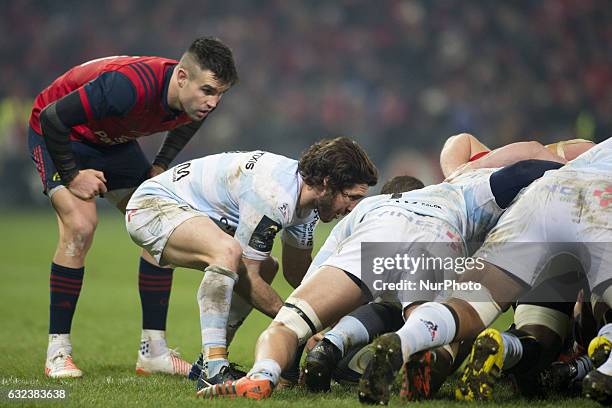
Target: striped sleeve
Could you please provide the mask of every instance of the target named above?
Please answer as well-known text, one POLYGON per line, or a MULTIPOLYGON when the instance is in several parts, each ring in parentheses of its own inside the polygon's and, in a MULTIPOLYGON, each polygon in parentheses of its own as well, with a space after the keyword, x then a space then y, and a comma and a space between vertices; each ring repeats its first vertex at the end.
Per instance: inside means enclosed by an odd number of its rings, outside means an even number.
POLYGON ((110 71, 102 74, 92 81, 80 88, 79 92, 88 120, 94 119, 98 120, 106 117, 115 116, 123 116, 127 114, 135 104, 137 95, 136 88, 134 84, 127 76, 120 72, 114 71, 110 71))
POLYGON ((125 70, 130 72, 132 79, 138 83, 136 88, 141 91, 140 97, 143 98, 143 105, 145 109, 148 109, 155 104, 156 99, 159 94, 159 84, 151 67, 142 61, 140 61, 128 65, 125 70))

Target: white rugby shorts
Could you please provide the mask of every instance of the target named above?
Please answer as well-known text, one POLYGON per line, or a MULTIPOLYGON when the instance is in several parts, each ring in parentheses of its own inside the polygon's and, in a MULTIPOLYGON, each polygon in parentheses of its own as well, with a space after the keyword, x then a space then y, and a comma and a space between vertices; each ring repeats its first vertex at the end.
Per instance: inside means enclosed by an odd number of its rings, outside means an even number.
POLYGON ((563 172, 559 171, 548 174, 531 184, 502 216, 497 224, 490 232, 481 248, 477 251, 476 255, 497 266, 532 287, 539 283, 543 278, 542 274, 553 258, 559 255, 571 255, 581 264, 592 290, 602 283, 612 278, 612 179, 600 176, 582 175, 577 172, 563 172))

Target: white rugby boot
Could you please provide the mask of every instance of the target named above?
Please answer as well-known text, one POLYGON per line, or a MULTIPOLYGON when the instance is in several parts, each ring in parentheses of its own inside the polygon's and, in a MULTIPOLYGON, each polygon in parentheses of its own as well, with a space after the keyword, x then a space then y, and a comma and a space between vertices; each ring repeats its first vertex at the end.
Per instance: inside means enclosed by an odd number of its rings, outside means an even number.
POLYGON ((191 364, 180 358, 179 353, 175 350, 168 348, 165 339, 165 332, 157 330, 143 330, 140 348, 136 365, 136 374, 141 375, 150 375, 156 373, 160 373, 174 375, 178 375, 187 377, 191 368, 191 364))
POLYGON ((46 362, 45 365, 45 375, 51 378, 78 378, 82 377, 83 373, 74 363, 71 355, 72 349, 68 334, 53 334, 49 336, 49 343, 46 362))

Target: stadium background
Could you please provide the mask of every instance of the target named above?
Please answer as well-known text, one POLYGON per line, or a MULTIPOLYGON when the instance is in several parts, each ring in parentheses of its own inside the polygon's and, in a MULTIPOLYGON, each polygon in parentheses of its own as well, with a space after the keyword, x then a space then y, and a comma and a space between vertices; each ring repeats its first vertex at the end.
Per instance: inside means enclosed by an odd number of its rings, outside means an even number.
MULTIPOLYGON (((612 8, 607 0, 479 1, 440 0, 240 1, 169 1, 113 0, 105 2, 12 0, 0 2, 0 225, 2 230, 0 304, 1 323, 12 339, 0 343, 2 388, 14 377, 18 384, 47 384, 42 376, 48 300, 48 265, 54 249, 56 232, 54 216, 45 199, 26 146, 26 126, 32 102, 38 92, 70 67, 91 59, 117 54, 154 55, 177 58, 194 38, 203 35, 216 35, 233 49, 241 82, 232 90, 178 159, 183 160, 227 150, 264 149, 295 157, 312 142, 323 137, 347 135, 361 142, 386 177, 404 172, 419 176, 429 183, 440 180, 437 159, 445 137, 458 132, 472 132, 492 147, 520 140, 533 139, 545 142, 577 137, 599 140, 607 138, 612 130, 612 52, 612 8)), ((99 228, 88 263, 84 287, 75 320, 76 359, 91 376, 76 387, 73 404, 112 402, 121 405, 134 402, 133 395, 149 385, 146 381, 132 379, 130 371, 135 360, 139 317, 136 281, 137 250, 127 238, 119 214, 102 212, 99 228), (127 396, 115 392, 118 383, 127 396)), ((181 345, 190 359, 198 349, 197 313, 193 299, 199 276, 187 271, 176 273, 170 319, 171 343, 181 345)), ((154 379, 163 392, 146 397, 158 402, 191 402, 190 386, 171 379, 154 379)), ((232 356, 245 365, 251 362, 254 339, 267 320, 257 316, 250 320, 232 356)), ((160 137, 140 139, 147 153, 153 155, 160 144, 160 137)), ((277 281, 277 288, 287 294, 287 286, 277 281)), ((354 403, 341 397, 334 404, 354 403)))

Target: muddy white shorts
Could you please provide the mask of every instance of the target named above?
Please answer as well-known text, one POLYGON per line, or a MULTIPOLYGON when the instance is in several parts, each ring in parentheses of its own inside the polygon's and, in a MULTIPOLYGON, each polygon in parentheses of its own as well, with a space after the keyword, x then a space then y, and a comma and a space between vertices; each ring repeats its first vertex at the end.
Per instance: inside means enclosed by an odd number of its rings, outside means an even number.
POLYGON ((187 220, 195 217, 208 216, 204 213, 196 210, 186 204, 167 197, 151 195, 140 195, 136 193, 130 200, 127 206, 125 216, 126 225, 129 235, 135 243, 149 252, 160 265, 163 251, 170 236, 177 227, 187 220))
POLYGON ((532 287, 547 278, 542 273, 554 257, 563 254, 573 256, 581 265, 586 274, 591 290, 598 289, 599 285, 612 279, 612 178, 582 174, 578 172, 558 172, 546 175, 533 183, 505 213, 487 237, 484 244, 475 255, 499 267, 532 287))

